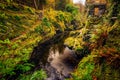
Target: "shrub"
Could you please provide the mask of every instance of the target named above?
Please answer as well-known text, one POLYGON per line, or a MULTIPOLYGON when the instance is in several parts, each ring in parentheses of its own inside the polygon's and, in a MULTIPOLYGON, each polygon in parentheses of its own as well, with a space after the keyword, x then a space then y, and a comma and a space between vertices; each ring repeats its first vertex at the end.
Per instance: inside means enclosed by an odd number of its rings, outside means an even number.
POLYGON ((45 70, 44 72, 41 68, 41 70, 36 71, 32 74, 26 75, 25 74, 21 74, 21 76, 16 80, 44 80, 47 76, 45 72, 45 70))
POLYGON ((78 12, 78 8, 73 6, 74 5, 68 4, 67 6, 66 4, 65 11, 72 13, 74 15, 76 15, 78 12))
POLYGON ((93 61, 94 57, 97 57, 94 55, 89 55, 88 57, 84 57, 82 60, 82 62, 81 60, 76 71, 75 72, 74 74, 73 72, 73 80, 93 80, 92 77, 92 73, 94 69, 95 65, 94 67, 94 62, 93 61))

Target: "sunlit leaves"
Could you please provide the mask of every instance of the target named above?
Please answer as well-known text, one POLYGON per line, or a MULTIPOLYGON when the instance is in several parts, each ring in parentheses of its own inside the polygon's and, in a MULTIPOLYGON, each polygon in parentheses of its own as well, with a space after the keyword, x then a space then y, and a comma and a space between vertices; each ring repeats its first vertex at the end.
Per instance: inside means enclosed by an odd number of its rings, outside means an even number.
POLYGON ((92 77, 92 73, 95 67, 93 62, 93 58, 97 56, 94 55, 90 55, 88 56, 83 58, 80 62, 76 71, 73 75, 73 78, 71 79, 76 80, 93 80, 92 77))
POLYGON ((18 64, 15 69, 18 70, 22 71, 20 72, 25 72, 30 70, 34 65, 33 65, 29 63, 25 63, 23 64, 18 64))
POLYGON ((47 77, 45 72, 41 69, 40 71, 37 71, 33 73, 30 79, 31 80, 39 79, 40 80, 45 79, 47 77))
POLYGON ((44 19, 43 17, 42 24, 45 26, 50 27, 51 25, 50 21, 45 17, 44 19))
POLYGON ((68 4, 67 3, 65 10, 68 12, 72 13, 74 15, 78 14, 78 8, 73 6, 74 5, 68 4))
POLYGON ((4 41, 2 40, 0 40, 0 44, 10 44, 11 43, 9 39, 5 39, 4 41))
POLYGON ((7 3, 9 3, 13 1, 14 0, 6 0, 7 3))

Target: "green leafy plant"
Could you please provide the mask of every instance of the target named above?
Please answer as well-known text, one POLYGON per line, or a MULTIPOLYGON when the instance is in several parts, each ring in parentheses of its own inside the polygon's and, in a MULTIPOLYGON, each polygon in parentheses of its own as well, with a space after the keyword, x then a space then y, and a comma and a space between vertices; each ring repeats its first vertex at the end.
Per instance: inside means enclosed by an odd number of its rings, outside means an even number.
POLYGON ((42 25, 49 27, 51 26, 51 22, 47 19, 49 18, 44 17, 42 21, 42 25))
POLYGON ((42 70, 38 70, 36 71, 32 74, 27 75, 23 74, 21 74, 19 78, 16 80, 44 80, 47 76, 44 70, 40 69, 42 70))
POLYGON ((44 33, 44 31, 42 25, 40 25, 35 28, 35 32, 40 34, 44 33))
POLYGON ((7 3, 11 3, 13 0, 5 0, 7 3))
POLYGON ((32 8, 28 7, 27 9, 29 13, 30 12, 32 14, 36 13, 35 12, 32 8))
MULTIPOLYGON (((9 16, 5 16, 7 15, 3 12, 0 12, 0 19, 4 19, 4 20, 9 18, 7 17, 9 16)), ((0 21, 1 21, 2 20, 0 20, 0 21)))
POLYGON ((72 13, 74 15, 76 15, 78 12, 78 8, 73 6, 74 5, 68 4, 67 4, 65 8, 66 11, 72 13))
POLYGON ((4 39, 6 40, 0 40, 0 44, 10 44, 11 43, 9 39, 4 39))
POLYGON ((31 80, 37 80, 35 79, 41 80, 46 78, 47 77, 45 72, 41 69, 40 71, 37 71, 33 73, 30 79, 31 80))
POLYGON ((19 64, 16 66, 16 70, 21 70, 19 71, 25 72, 29 71, 31 68, 31 67, 35 66, 29 63, 24 63, 26 64, 19 64))
POLYGON ((0 7, 1 9, 5 9, 6 5, 1 3, 0 2, 0 7))
POLYGON ((18 15, 14 16, 15 19, 19 21, 21 19, 20 16, 16 16, 18 15))
POLYGON ((56 17, 58 20, 63 21, 65 20, 65 17, 63 13, 59 13, 56 17))
POLYGON ((95 67, 94 63, 93 62, 93 58, 96 56, 94 55, 89 55, 88 57, 84 57, 82 60, 82 62, 81 60, 76 71, 74 71, 76 72, 72 74, 73 76, 73 80, 93 80, 92 77, 92 73, 95 67))

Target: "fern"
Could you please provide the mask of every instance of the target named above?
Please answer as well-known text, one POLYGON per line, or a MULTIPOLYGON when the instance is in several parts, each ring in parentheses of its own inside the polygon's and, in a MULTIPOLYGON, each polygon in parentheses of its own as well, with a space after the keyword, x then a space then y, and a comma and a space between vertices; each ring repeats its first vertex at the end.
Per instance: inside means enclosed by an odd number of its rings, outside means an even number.
POLYGON ((5 39, 4 41, 2 40, 0 40, 0 44, 10 44, 11 43, 9 39, 5 39))
POLYGON ((46 71, 43 71, 42 69, 40 70, 35 71, 33 74, 24 75, 26 74, 21 74, 21 76, 16 80, 43 80, 47 78, 47 76, 45 72, 46 71))

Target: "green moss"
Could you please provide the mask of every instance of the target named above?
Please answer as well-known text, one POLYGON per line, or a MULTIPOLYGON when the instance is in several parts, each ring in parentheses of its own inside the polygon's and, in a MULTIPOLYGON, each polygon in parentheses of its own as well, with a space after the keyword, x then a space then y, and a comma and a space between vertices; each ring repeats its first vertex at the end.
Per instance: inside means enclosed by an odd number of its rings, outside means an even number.
POLYGON ((84 49, 83 48, 79 39, 80 38, 69 37, 66 39, 65 40, 64 44, 70 46, 68 47, 73 47, 74 50, 84 49))
POLYGON ((41 68, 41 70, 38 70, 33 73, 34 74, 24 75, 26 74, 22 75, 22 73, 19 78, 16 80, 42 80, 46 78, 47 76, 45 72, 45 70, 44 72, 41 68))
MULTIPOLYGON (((7 75, 10 77, 14 75, 15 75, 15 70, 19 70, 18 69, 24 73, 30 70, 30 67, 20 64, 20 62, 25 62, 28 60, 29 60, 31 54, 35 46, 41 41, 43 41, 49 38, 50 38, 56 34, 56 30, 61 29, 59 30, 64 31, 68 26, 64 25, 67 24, 71 25, 72 15, 69 13, 60 11, 50 10, 50 11, 48 10, 44 15, 44 19, 43 17, 42 21, 39 21, 39 15, 35 14, 35 10, 32 8, 25 6, 20 5, 13 3, 10 4, 5 6, 4 10, 0 8, 0 38, 1 36, 0 43, 0 60, 3 62, 0 62, 0 70, 1 68, 0 75, 3 77, 1 78, 6 78, 6 74, 7 75), (54 22, 55 24, 58 23, 59 25, 59 27, 54 26, 54 22), (59 15, 59 18, 56 17, 59 15), (17 69, 16 67, 17 65, 17 69)), ((43 79, 44 75, 44 74, 37 72, 39 73, 37 76, 37 73, 33 74, 33 79, 43 79)), ((23 78, 20 79, 28 79, 28 80, 32 77, 28 75, 29 76, 23 77, 27 74, 21 74, 23 78)), ((1 4, 3 4, 2 2, 1 4)), ((30 75, 32 75, 31 73, 30 75)))
POLYGON ((94 62, 95 61, 93 61, 96 56, 97 55, 88 55, 88 56, 83 58, 78 65, 77 69, 76 69, 75 73, 71 74, 73 75, 73 80, 93 80, 92 77, 92 73, 95 67, 94 62))
POLYGON ((118 76, 120 76, 119 71, 119 70, 113 68, 109 65, 107 65, 104 61, 102 64, 98 65, 96 65, 95 70, 96 68, 95 72, 92 73, 99 79, 102 80, 119 80, 120 77, 118 76), (103 76, 104 76, 104 77, 103 78, 103 76))

